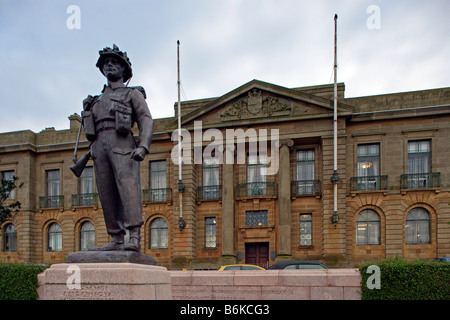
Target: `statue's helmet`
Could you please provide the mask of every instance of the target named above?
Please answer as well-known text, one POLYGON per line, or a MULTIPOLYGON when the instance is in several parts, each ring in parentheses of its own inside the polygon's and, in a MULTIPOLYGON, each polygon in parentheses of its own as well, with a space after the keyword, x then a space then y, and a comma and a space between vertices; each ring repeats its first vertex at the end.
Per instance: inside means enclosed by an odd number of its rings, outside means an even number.
POLYGON ((125 82, 129 80, 132 76, 132 71, 130 59, 127 57, 127 53, 125 52, 120 51, 118 47, 114 44, 113 43, 113 48, 106 47, 102 50, 99 51, 100 56, 96 64, 96 65, 100 70, 103 75, 104 75, 103 69, 104 61, 106 57, 113 57, 119 60, 121 64, 125 65, 125 69, 123 77, 123 81, 125 82))

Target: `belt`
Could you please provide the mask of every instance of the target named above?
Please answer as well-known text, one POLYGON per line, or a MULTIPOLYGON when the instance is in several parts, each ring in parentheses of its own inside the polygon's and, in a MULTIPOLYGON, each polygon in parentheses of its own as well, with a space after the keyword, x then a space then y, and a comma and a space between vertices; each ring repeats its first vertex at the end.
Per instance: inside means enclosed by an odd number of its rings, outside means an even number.
POLYGON ((95 132, 98 133, 104 130, 114 129, 116 128, 115 121, 116 120, 102 120, 104 121, 99 121, 99 122, 95 124, 95 132))

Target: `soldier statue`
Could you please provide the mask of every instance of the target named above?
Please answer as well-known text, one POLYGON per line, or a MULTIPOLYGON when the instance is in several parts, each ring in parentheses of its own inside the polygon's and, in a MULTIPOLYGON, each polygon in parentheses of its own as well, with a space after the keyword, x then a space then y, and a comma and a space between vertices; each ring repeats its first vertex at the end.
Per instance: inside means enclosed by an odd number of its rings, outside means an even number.
POLYGON ((99 52, 100 56, 96 64, 107 81, 100 95, 87 97, 83 102, 82 122, 87 139, 91 141, 90 154, 94 163, 94 169, 98 192, 103 211, 107 232, 111 237, 111 241, 102 247, 93 249, 99 251, 131 250, 140 252, 140 229, 143 223, 139 167, 141 162, 149 151, 152 137, 153 120, 145 99, 145 90, 141 87, 127 87, 132 75, 131 63, 125 52, 120 51, 114 44, 112 49, 107 47, 99 52), (135 121, 138 125, 139 133, 138 144, 131 131, 135 121), (129 241, 125 243, 126 230, 129 230, 129 241))

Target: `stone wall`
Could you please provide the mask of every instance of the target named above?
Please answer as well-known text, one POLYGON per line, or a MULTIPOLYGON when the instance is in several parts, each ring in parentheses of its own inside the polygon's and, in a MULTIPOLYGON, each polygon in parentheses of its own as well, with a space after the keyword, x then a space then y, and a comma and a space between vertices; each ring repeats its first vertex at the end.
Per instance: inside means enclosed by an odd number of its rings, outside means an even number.
POLYGON ((358 269, 329 269, 327 270, 284 270, 238 271, 171 271, 172 295, 173 300, 360 300, 361 276, 358 269))

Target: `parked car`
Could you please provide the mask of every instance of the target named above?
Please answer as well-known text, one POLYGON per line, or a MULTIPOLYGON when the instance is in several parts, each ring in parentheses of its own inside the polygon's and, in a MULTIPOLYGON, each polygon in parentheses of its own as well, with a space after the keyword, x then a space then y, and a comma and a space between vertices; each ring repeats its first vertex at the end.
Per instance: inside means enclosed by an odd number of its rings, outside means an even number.
POLYGON ((218 271, 222 271, 227 270, 225 271, 236 270, 265 270, 265 269, 256 265, 242 264, 235 264, 231 265, 225 265, 220 267, 218 271))
POLYGON ((275 263, 275 264, 268 268, 268 270, 277 269, 328 269, 328 267, 322 263, 317 261, 307 261, 298 260, 294 261, 284 261, 275 263))
POLYGON ((445 262, 450 262, 450 257, 436 257, 438 258, 434 258, 434 260, 445 262))

